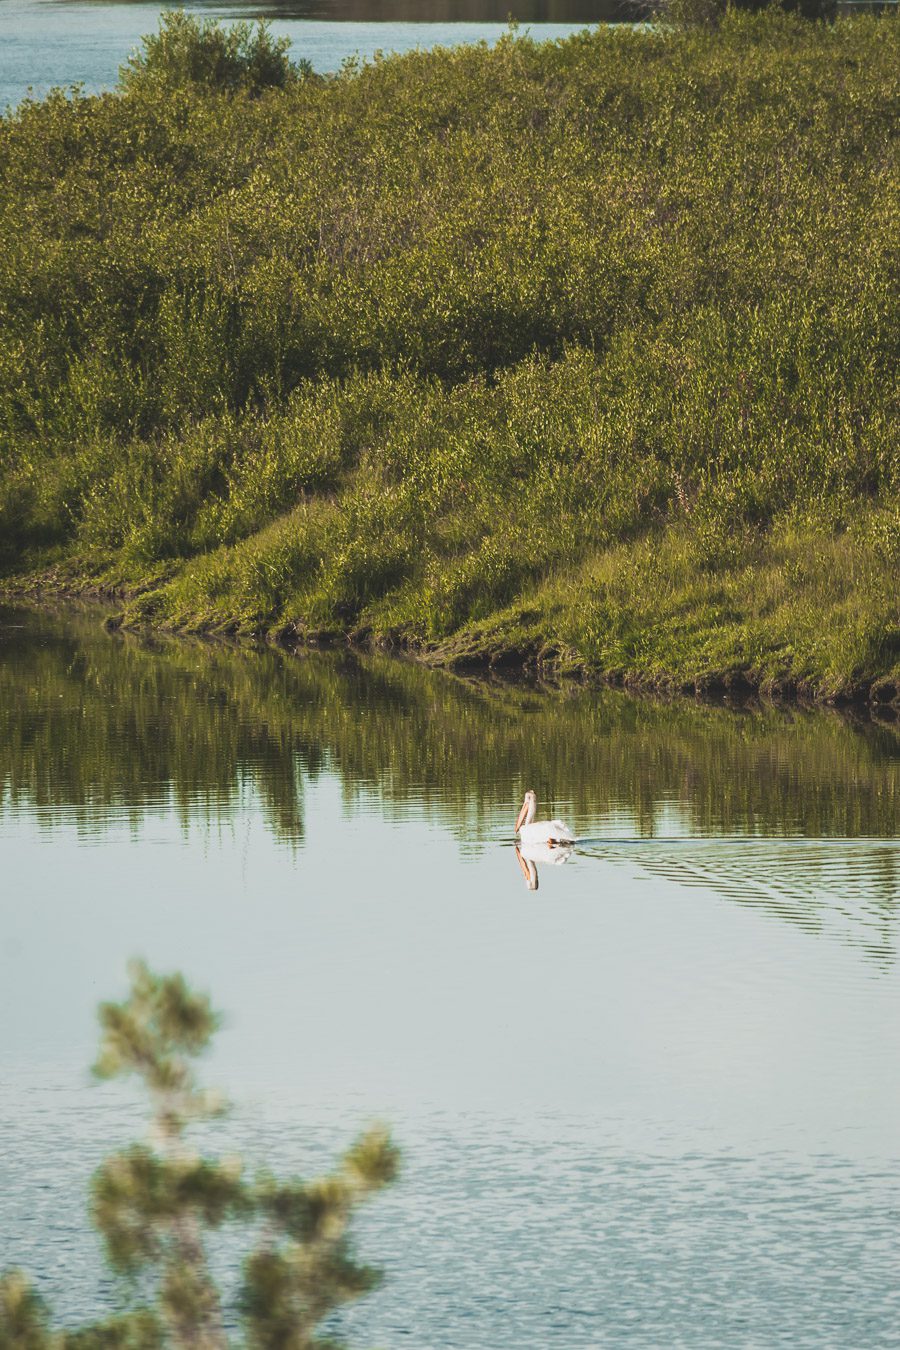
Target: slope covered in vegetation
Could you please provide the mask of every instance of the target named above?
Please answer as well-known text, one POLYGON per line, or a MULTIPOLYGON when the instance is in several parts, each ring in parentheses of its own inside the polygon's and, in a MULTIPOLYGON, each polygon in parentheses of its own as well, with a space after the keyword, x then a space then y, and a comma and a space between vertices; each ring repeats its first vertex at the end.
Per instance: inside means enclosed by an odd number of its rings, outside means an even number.
POLYGON ((40 569, 59 587, 99 580, 129 592, 128 620, 175 627, 354 635, 416 646, 442 661, 540 658, 566 668, 647 681, 797 683, 825 696, 900 686, 900 519, 897 128, 900 103, 900 27, 891 19, 812 24, 773 13, 727 16, 717 29, 599 30, 553 45, 511 35, 498 46, 409 54, 318 80, 257 34, 211 55, 212 32, 174 15, 111 95, 28 103, 0 123, 0 563, 9 578, 40 569))

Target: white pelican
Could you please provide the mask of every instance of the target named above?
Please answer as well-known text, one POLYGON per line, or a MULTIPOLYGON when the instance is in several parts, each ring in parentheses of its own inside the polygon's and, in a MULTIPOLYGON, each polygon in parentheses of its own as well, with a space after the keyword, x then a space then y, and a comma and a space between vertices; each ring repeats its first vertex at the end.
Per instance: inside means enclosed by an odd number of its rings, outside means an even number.
POLYGON ((547 845, 552 848, 574 844, 575 839, 568 826, 560 820, 544 821, 535 821, 537 806, 534 790, 528 790, 515 824, 515 833, 519 835, 521 843, 530 847, 536 845, 547 845))

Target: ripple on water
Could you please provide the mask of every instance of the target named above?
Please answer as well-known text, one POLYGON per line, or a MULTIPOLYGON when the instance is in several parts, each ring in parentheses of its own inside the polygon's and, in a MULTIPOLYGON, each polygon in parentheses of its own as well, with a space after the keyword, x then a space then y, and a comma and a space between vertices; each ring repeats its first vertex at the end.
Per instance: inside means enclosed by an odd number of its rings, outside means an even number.
MULTIPOLYGON (((35 1271, 61 1319, 90 1319, 117 1301, 84 1213, 89 1174, 108 1150, 143 1134, 142 1113, 123 1093, 85 1087, 97 1000, 119 991, 126 957, 137 951, 208 986, 229 1017, 211 1077, 246 1102, 222 1127, 220 1145, 287 1172, 320 1169, 373 1112, 385 1110, 404 1152, 403 1178, 360 1219, 362 1253, 387 1269, 385 1288, 341 1320, 355 1343, 479 1350, 578 1350, 589 1347, 833 1346, 851 1350, 899 1343, 897 1120, 900 1001, 895 954, 900 851, 894 839, 900 787, 896 731, 825 715, 664 706, 612 694, 541 695, 530 689, 472 686, 401 663, 337 654, 306 658, 108 637, 92 622, 25 616, 0 633, 0 820, 4 865, 0 923, 0 1261, 35 1271), (508 838, 523 786, 534 786, 548 811, 594 832, 565 867, 540 867, 540 889, 527 892, 508 838)), ((226 1232, 217 1267, 233 1292, 239 1252, 226 1232)))
MULTIPOLYGON (((804 1160, 776 1154, 645 1154, 571 1138, 555 1145, 493 1120, 471 1121, 463 1132, 436 1120, 420 1122, 406 1146, 403 1180, 357 1224, 361 1251, 385 1265, 384 1289, 340 1321, 355 1343, 513 1348, 620 1346, 877 1346, 895 1344, 899 1296, 896 1278, 900 1184, 898 1172, 828 1154, 804 1160)), ((57 1117, 34 1119, 28 1133, 3 1126, 7 1144, 0 1173, 4 1231, 17 1233, 16 1259, 34 1271, 62 1317, 87 1319, 116 1294, 104 1279, 76 1188, 106 1149, 108 1126, 99 1112, 90 1127, 72 1117, 81 1137, 76 1164, 57 1117)), ((324 1165, 342 1131, 304 1128, 302 1150, 292 1124, 237 1121, 230 1126, 228 1143, 288 1169, 324 1165)), ((233 1293, 237 1252, 233 1236, 223 1236, 219 1271, 233 1293)), ((135 1122, 131 1116, 112 1131, 126 1135, 135 1122)))
POLYGON ((785 920, 813 934, 829 933, 864 952, 875 964, 891 967, 896 959, 896 919, 900 896, 900 841, 889 839, 775 839, 763 837, 700 839, 683 837, 671 839, 589 840, 579 846, 587 856, 637 869, 687 887, 703 889, 785 920))

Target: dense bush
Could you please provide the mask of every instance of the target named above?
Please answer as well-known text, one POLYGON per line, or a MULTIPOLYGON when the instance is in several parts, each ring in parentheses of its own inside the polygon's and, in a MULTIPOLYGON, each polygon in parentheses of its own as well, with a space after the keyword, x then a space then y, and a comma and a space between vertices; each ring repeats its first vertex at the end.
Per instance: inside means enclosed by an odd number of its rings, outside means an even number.
POLYGON ((220 91, 258 93, 267 88, 281 88, 312 70, 309 62, 293 63, 288 56, 290 38, 273 39, 267 24, 260 22, 255 27, 243 21, 224 30, 215 20, 201 21, 179 10, 163 12, 158 33, 145 37, 143 51, 131 56, 121 72, 122 87, 133 92, 141 88, 156 90, 197 85, 220 91))
POLYGON ((781 14, 727 14, 717 29, 600 30, 548 45, 510 34, 495 48, 465 47, 348 66, 334 79, 261 77, 268 40, 193 25, 189 71, 182 59, 186 19, 170 16, 115 95, 26 103, 0 125, 0 550, 8 572, 66 559, 70 572, 147 588, 136 613, 153 622, 360 633, 436 646, 446 657, 549 649, 573 665, 694 681, 733 671, 847 692, 896 667, 898 499, 897 116, 900 56, 897 22, 862 18, 810 25, 781 14), (242 74, 215 73, 230 52, 242 74))

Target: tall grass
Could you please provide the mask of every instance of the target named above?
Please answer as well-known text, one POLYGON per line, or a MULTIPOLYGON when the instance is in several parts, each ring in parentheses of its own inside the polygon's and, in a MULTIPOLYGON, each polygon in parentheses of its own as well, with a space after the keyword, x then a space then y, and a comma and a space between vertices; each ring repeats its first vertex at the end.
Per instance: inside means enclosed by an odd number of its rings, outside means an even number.
POLYGON ((204 60, 185 60, 183 21, 170 18, 115 94, 28 102, 0 125, 0 557, 9 574, 58 562, 67 578, 91 575, 142 592, 129 616, 157 624, 365 636, 422 647, 439 659, 537 659, 629 679, 701 684, 736 678, 838 695, 898 684, 900 533, 897 114, 900 103, 900 29, 892 19, 813 24, 772 13, 727 15, 717 29, 600 30, 548 45, 510 34, 500 44, 391 57, 320 80, 248 31, 229 46, 203 28, 204 60))

